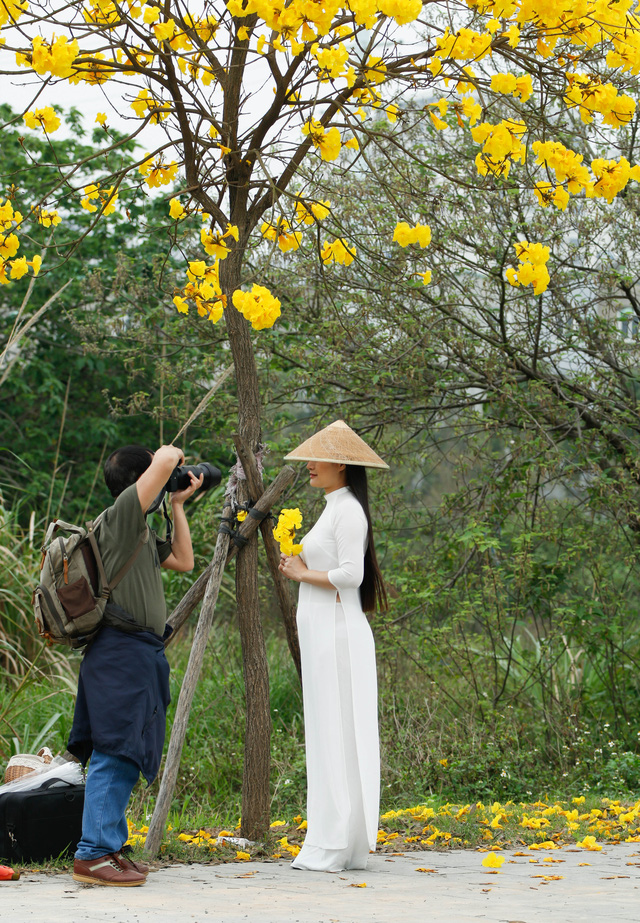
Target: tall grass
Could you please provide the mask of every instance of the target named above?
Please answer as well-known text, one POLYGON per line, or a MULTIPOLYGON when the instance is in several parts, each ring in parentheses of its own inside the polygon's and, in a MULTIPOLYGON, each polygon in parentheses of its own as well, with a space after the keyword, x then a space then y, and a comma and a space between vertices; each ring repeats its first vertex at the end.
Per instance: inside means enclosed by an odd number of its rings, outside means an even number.
POLYGON ((63 691, 70 701, 74 687, 74 669, 63 650, 49 647, 37 636, 30 597, 39 575, 40 553, 35 544, 35 515, 30 516, 28 529, 24 530, 19 526, 17 510, 9 511, 0 499, 0 757, 7 758, 12 753, 27 749, 38 750, 64 712, 50 706, 63 691))

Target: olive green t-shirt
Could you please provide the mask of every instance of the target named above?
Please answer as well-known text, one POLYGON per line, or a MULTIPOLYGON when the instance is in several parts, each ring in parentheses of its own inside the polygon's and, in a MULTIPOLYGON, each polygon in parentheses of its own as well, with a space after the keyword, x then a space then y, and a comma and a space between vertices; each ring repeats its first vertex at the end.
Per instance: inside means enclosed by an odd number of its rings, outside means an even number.
MULTIPOLYGON (((149 529, 144 543, 133 565, 112 592, 111 601, 129 612, 138 624, 162 636, 166 621, 166 606, 161 574, 161 563, 172 553, 170 544, 159 539, 154 531, 149 529)), ((107 509, 99 525, 97 537, 107 579, 114 577, 135 551, 140 538, 145 532, 147 524, 138 499, 137 487, 134 483, 119 495, 112 506, 107 509)))

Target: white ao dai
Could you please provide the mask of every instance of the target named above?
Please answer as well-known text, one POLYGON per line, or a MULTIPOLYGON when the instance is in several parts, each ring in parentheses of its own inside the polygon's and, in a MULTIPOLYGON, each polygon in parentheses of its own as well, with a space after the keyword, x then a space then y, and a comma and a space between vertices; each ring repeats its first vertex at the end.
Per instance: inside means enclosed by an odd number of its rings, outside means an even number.
POLYGON ((303 559, 310 570, 326 571, 334 589, 324 589, 300 583, 297 619, 301 653, 307 769, 307 834, 303 848, 294 861, 293 867, 334 872, 347 868, 365 868, 370 850, 375 849, 378 828, 380 775, 375 652, 372 633, 360 603, 359 588, 362 581, 367 540, 367 523, 363 508, 347 486, 326 494, 326 508, 303 542, 303 559))

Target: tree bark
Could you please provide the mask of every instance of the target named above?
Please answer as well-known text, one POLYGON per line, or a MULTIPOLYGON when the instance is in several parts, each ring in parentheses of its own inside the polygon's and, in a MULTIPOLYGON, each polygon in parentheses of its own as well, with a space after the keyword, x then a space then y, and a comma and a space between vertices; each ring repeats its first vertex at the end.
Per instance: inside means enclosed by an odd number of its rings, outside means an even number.
MULTIPOLYGON (((241 640, 246 696, 246 715, 241 834, 251 840, 265 837, 269 827, 270 734, 271 728, 267 655, 259 609, 257 535, 255 531, 249 541, 238 555, 236 570, 236 595, 239 631, 241 640)), ((220 283, 228 303, 225 315, 236 373, 239 432, 252 453, 258 449, 261 434, 259 384, 253 346, 247 322, 231 303, 233 292, 240 287, 243 253, 242 244, 244 227, 240 227, 241 243, 238 249, 232 251, 220 265, 220 283)), ((243 503, 248 497, 246 485, 241 481, 238 485, 238 500, 243 503)), ((231 222, 237 218, 232 212, 231 222)))
MULTIPOLYGON (((289 581, 283 576, 279 569, 280 554, 272 532, 272 526, 267 518, 260 523, 260 527, 266 551, 268 564, 274 584, 283 621, 289 649, 300 680, 301 678, 301 663, 296 621, 296 604, 292 597, 289 581)), ((254 456, 249 451, 244 441, 239 434, 233 434, 236 451, 245 472, 251 500, 256 503, 264 492, 264 485, 254 456)))

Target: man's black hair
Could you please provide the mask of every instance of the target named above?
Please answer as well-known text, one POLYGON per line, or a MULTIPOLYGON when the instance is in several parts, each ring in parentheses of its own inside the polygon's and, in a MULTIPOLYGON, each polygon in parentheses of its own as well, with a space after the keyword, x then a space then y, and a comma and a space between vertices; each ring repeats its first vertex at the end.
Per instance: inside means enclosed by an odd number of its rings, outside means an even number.
POLYGON ((139 445, 128 445, 115 450, 106 460, 104 466, 104 476, 106 485, 114 498, 118 497, 126 488, 135 483, 143 472, 150 466, 153 455, 152 450, 139 445))

